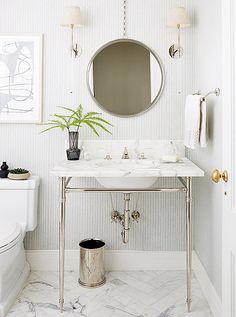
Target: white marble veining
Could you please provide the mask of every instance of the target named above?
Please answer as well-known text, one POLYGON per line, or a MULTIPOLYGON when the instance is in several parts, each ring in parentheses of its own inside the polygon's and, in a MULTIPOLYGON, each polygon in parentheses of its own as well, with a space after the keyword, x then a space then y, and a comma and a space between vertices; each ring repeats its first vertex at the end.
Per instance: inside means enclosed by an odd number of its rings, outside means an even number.
POLYGON ((175 154, 181 157, 185 157, 185 147, 182 140, 84 140, 80 142, 79 146, 82 151, 82 158, 87 157, 94 159, 102 159, 108 154, 114 159, 120 159, 124 151, 125 146, 128 150, 130 159, 137 159, 142 152, 146 158, 156 160, 154 159, 158 159, 164 155, 175 154))
POLYGON ((54 167, 51 172, 54 176, 65 177, 183 177, 188 176, 192 177, 197 176, 204 176, 204 172, 197 166, 187 158, 181 158, 177 163, 164 163, 159 160, 111 160, 98 159, 90 160, 69 161, 65 160, 54 167))
POLYGON ((54 176, 65 177, 140 177, 167 177, 204 176, 204 172, 191 161, 184 157, 185 153, 184 146, 182 141, 162 140, 103 140, 99 141, 89 140, 85 140, 79 145, 82 151, 80 161, 70 161, 66 160, 56 165, 51 172, 54 176), (161 158, 166 155, 174 155, 180 158, 177 163, 164 163, 161 158), (124 160, 121 158, 125 146, 128 150, 130 159, 124 160), (113 159, 109 160, 104 159, 107 154, 113 159), (140 154, 144 155, 145 159, 138 159, 140 154))
POLYGON ((185 281, 185 271, 146 271, 124 272, 111 272, 107 274, 107 282, 104 286, 93 289, 82 288, 77 282, 78 278, 77 272, 66 272, 65 279, 66 298, 65 299, 65 310, 63 314, 60 313, 58 305, 58 273, 54 272, 42 272, 36 271, 31 274, 25 287, 15 304, 9 312, 6 317, 66 317, 73 316, 96 317, 204 317, 211 317, 213 316, 199 286, 198 282, 193 277, 193 295, 192 312, 188 314, 186 310, 185 297, 186 288, 185 281))

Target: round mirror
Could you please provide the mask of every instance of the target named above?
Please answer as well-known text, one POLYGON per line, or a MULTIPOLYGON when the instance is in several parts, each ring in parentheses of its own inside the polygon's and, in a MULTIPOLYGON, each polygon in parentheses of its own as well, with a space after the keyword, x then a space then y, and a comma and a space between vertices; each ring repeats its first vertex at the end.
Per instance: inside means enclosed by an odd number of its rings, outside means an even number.
POLYGON ((125 117, 133 116, 145 112, 153 106, 161 94, 164 82, 164 72, 159 58, 152 50, 142 43, 134 40, 126 39, 120 39, 108 43, 99 49, 92 58, 88 66, 87 75, 87 84, 91 95, 100 108, 112 114, 125 117))

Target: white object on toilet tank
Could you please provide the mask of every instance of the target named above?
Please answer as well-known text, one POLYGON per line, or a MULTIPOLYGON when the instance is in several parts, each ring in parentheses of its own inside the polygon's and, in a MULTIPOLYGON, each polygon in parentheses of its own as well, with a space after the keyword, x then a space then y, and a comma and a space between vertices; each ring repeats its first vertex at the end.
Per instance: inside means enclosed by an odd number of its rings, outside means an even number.
POLYGON ((26 231, 32 231, 36 228, 37 222, 37 210, 38 198, 39 176, 32 176, 27 180, 20 180, 0 179, 0 200, 1 204, 0 209, 0 219, 3 221, 13 221, 22 224, 26 231))

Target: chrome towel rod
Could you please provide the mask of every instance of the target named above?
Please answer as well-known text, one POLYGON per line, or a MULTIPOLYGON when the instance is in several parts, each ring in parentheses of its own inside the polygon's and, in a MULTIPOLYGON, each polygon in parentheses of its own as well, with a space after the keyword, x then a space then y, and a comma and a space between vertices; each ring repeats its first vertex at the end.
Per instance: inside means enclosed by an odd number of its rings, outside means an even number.
MULTIPOLYGON (((204 101, 206 97, 207 97, 212 94, 216 94, 214 95, 219 96, 220 94, 220 88, 217 88, 213 91, 211 91, 206 94, 206 95, 201 98, 201 101, 204 101)), ((200 90, 196 93, 193 94, 201 95, 201 91, 200 90)))

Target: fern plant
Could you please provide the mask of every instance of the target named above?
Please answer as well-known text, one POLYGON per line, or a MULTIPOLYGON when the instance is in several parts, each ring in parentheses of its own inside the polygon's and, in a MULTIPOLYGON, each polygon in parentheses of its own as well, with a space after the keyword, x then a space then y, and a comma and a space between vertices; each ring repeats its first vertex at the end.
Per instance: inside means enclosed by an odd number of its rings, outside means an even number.
POLYGON ((49 127, 40 132, 45 132, 54 129, 61 129, 63 132, 66 128, 70 132, 74 131, 79 132, 80 127, 87 126, 92 130, 95 135, 99 136, 99 132, 96 130, 99 128, 110 134, 111 133, 106 126, 113 126, 109 122, 102 118, 101 117, 102 114, 97 112, 89 112, 84 114, 82 105, 80 104, 75 111, 71 108, 63 107, 59 107, 69 112, 69 115, 55 114, 53 116, 54 118, 48 121, 45 125, 48 125, 49 127))

